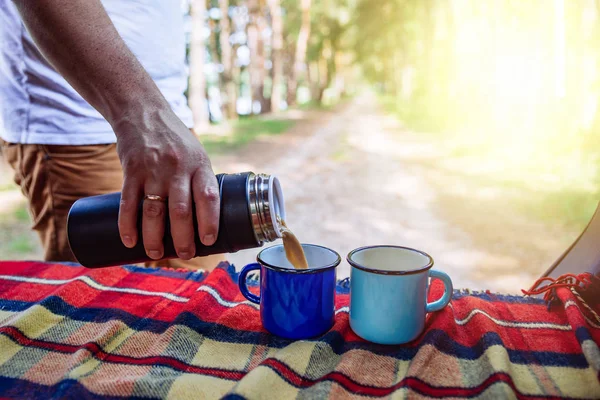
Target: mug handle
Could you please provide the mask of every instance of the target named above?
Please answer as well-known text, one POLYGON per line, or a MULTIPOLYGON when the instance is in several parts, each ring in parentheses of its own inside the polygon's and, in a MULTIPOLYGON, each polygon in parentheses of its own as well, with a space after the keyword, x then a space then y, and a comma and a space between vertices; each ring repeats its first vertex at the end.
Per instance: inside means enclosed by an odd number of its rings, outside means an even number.
POLYGON ((250 292, 247 286, 246 280, 248 273, 254 270, 260 270, 261 265, 257 263, 252 263, 254 264, 249 264, 244 267, 240 273, 238 281, 238 285, 241 292, 248 300, 256 304, 260 304, 260 297, 250 292))
POLYGON ((449 304, 452 296, 453 290, 453 285, 450 277, 446 273, 439 271, 433 270, 429 270, 429 277, 439 279, 443 281, 445 288, 443 296, 439 299, 431 303, 426 303, 426 311, 427 313, 439 311, 449 304))

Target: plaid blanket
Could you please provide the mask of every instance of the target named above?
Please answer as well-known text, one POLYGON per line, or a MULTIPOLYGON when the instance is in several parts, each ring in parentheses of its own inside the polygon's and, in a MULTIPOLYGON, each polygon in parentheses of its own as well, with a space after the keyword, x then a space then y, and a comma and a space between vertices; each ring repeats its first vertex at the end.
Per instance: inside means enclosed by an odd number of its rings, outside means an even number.
MULTIPOLYGON (((566 287, 555 290, 560 304, 550 311, 542 300, 525 297, 455 291, 450 307, 429 316, 424 333, 412 343, 401 346, 379 346, 361 340, 348 328, 348 281, 338 284, 336 323, 330 332, 316 339, 294 342, 271 336, 261 326, 257 306, 246 301, 237 290, 235 270, 226 264, 209 274, 126 267, 90 270, 75 266, 25 262, 0 262, 0 397, 9 398, 233 398, 403 398, 409 396, 436 398, 600 398, 600 326, 597 317, 598 307, 590 307, 566 287)), ((432 285, 430 296, 441 296, 441 286, 432 285)))

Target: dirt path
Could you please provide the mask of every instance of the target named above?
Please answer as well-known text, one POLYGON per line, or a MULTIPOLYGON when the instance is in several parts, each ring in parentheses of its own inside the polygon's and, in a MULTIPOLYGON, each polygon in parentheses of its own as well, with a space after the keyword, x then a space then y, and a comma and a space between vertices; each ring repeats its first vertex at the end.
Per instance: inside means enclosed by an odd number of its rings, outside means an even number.
MULTIPOLYGON (((397 244, 422 249, 434 257, 437 267, 451 274, 456 286, 516 293, 532 283, 561 252, 576 233, 557 232, 539 223, 511 215, 504 215, 501 210, 489 210, 470 193, 465 180, 458 176, 444 173, 422 161, 436 157, 438 149, 409 133, 403 133, 396 120, 383 114, 372 96, 368 95, 357 99, 334 113, 325 113, 316 120, 301 121, 286 135, 259 140, 236 154, 213 158, 216 170, 229 172, 250 170, 278 175, 284 187, 289 224, 301 241, 321 244, 337 250, 344 257, 352 248, 375 244, 397 244), (464 188, 457 195, 456 186, 464 188)), ((238 268, 253 261, 258 250, 248 250, 229 256, 238 268)), ((349 265, 344 261, 338 271, 339 278, 349 274, 349 265)))

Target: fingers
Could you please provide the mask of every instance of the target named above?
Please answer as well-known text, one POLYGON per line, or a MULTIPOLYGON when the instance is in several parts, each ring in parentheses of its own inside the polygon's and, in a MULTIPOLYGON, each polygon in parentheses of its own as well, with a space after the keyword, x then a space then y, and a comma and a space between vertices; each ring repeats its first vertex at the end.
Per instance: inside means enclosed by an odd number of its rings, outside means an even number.
POLYGON ((214 174, 209 166, 197 170, 192 179, 192 188, 196 211, 199 233, 201 241, 204 245, 209 246, 213 245, 216 240, 218 235, 220 211, 220 200, 218 183, 214 174))
POLYGON ((123 186, 119 211, 118 222, 118 226, 121 239, 123 243, 126 247, 131 248, 135 246, 138 240, 137 224, 138 212, 138 206, 141 199, 141 186, 137 181, 125 179, 123 186))
POLYGON ((188 260, 195 256, 194 229, 192 218, 192 206, 190 184, 190 179, 182 179, 173 183, 170 190, 168 204, 171 227, 171 233, 176 251, 179 258, 188 260))
MULTIPOLYGON (((164 247, 163 242, 165 226, 165 222, 166 202, 159 200, 155 200, 145 199, 143 203, 142 234, 144 247, 147 255, 152 259, 157 260, 162 258, 164 253, 164 247)), ((147 186, 145 190, 145 195, 157 195, 166 199, 167 194, 151 186, 147 186)))

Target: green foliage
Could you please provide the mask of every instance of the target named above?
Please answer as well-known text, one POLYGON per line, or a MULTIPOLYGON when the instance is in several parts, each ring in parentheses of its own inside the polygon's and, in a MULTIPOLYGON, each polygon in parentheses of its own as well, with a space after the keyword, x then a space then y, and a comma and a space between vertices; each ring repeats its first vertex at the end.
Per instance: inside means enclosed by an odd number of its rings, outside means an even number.
POLYGON ((298 109, 303 110, 329 110, 333 109, 336 105, 326 105, 314 100, 312 100, 299 106, 298 109))
POLYGON ((230 134, 226 136, 210 136, 202 137, 201 141, 209 155, 221 153, 237 149, 262 136, 275 135, 282 134, 294 125, 294 121, 285 119, 267 119, 248 117, 236 121, 230 134))
POLYGON ((298 36, 301 24, 300 0, 281 0, 281 5, 283 10, 284 26, 284 42, 289 46, 294 46, 298 36))
POLYGON ((9 183, 1 184, 0 185, 0 192, 9 191, 10 191, 14 190, 18 188, 18 186, 12 182, 7 182, 9 183))
POLYGON ((36 249, 31 239, 28 235, 20 235, 9 240, 8 247, 9 253, 21 254, 25 254, 33 252, 36 249))
POLYGON ((31 229, 30 217, 27 210, 27 206, 24 202, 16 208, 4 210, 0 215, 0 259, 21 259, 26 258, 33 259, 37 259, 41 257, 39 239, 36 234, 31 229))
POLYGON ((575 226, 579 227, 584 226, 589 222, 600 200, 600 191, 595 195, 587 191, 573 190, 566 189, 547 194, 543 196, 536 196, 535 204, 528 203, 522 210, 530 213, 543 220, 550 222, 555 222, 559 221, 568 226, 575 226))
POLYGON ((365 77, 371 82, 382 84, 388 92, 396 82, 395 71, 403 66, 402 60, 406 60, 415 53, 424 35, 422 35, 423 27, 417 21, 426 1, 380 0, 376 6, 370 0, 360 0, 355 10, 353 23, 358 33, 355 37, 355 47, 356 61, 362 66, 365 77))
POLYGON ((24 206, 17 208, 14 212, 14 216, 17 221, 25 223, 30 221, 31 218, 25 206, 24 206))
POLYGON ((398 98, 394 96, 386 95, 382 96, 382 102, 386 110, 395 115, 408 127, 412 130, 425 133, 437 133, 442 134, 459 126, 462 122, 458 114, 452 112, 452 104, 450 104, 442 97, 434 97, 427 93, 421 92, 414 95, 408 99, 398 98))

